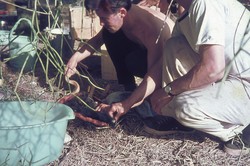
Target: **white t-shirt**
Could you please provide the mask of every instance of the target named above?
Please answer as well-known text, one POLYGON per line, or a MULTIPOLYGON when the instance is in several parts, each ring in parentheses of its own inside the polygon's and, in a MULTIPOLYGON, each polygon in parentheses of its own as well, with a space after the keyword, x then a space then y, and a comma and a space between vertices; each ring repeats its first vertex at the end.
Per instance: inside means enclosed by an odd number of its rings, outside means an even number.
POLYGON ((183 34, 186 38, 193 50, 198 53, 199 46, 205 44, 216 44, 221 45, 225 47, 225 58, 227 66, 231 66, 229 74, 235 76, 247 79, 250 83, 250 12, 240 3, 236 0, 193 0, 193 1, 187 13, 177 20, 175 27, 173 31, 173 36, 183 34))

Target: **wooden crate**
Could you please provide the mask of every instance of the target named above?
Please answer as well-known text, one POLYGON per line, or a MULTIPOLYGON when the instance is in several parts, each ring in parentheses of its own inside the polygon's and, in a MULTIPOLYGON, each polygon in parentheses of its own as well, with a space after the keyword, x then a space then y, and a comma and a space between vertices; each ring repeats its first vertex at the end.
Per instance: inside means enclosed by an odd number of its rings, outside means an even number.
POLYGON ((77 6, 75 7, 71 7, 69 8, 70 12, 70 31, 72 35, 73 39, 90 39, 100 31, 102 27, 100 24, 99 17, 94 14, 95 15, 89 16, 87 14, 86 9, 82 7, 77 6))

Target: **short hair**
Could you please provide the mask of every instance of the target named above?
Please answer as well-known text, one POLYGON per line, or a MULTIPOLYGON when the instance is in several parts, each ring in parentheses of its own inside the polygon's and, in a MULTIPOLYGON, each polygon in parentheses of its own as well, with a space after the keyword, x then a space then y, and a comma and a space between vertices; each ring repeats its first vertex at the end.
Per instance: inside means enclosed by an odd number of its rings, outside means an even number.
POLYGON ((85 0, 84 3, 86 9, 89 10, 95 10, 102 9, 107 12, 116 13, 121 8, 125 8, 127 11, 130 10, 131 6, 131 0, 85 0))

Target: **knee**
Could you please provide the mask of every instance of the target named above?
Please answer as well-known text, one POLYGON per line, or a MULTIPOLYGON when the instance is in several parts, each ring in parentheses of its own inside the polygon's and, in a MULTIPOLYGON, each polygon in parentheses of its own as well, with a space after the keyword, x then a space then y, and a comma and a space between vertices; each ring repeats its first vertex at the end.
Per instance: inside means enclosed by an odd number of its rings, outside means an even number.
POLYGON ((175 111, 176 117, 177 120, 181 123, 185 122, 186 120, 187 122, 188 116, 184 108, 182 107, 180 108, 175 111))
POLYGON ((192 126, 194 124, 202 124, 202 117, 201 113, 198 108, 191 107, 188 105, 183 105, 181 106, 175 110, 175 112, 176 120, 177 120, 182 124, 186 126, 192 126))

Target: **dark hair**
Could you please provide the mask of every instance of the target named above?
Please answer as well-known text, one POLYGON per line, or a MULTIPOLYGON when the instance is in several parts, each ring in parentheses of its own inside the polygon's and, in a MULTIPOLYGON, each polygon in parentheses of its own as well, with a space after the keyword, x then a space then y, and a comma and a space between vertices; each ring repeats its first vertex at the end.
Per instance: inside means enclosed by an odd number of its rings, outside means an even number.
POLYGON ((86 9, 89 10, 94 10, 103 9, 103 10, 108 12, 115 13, 121 8, 123 7, 124 8, 127 10, 129 10, 131 7, 131 0, 85 0, 84 3, 86 9))

